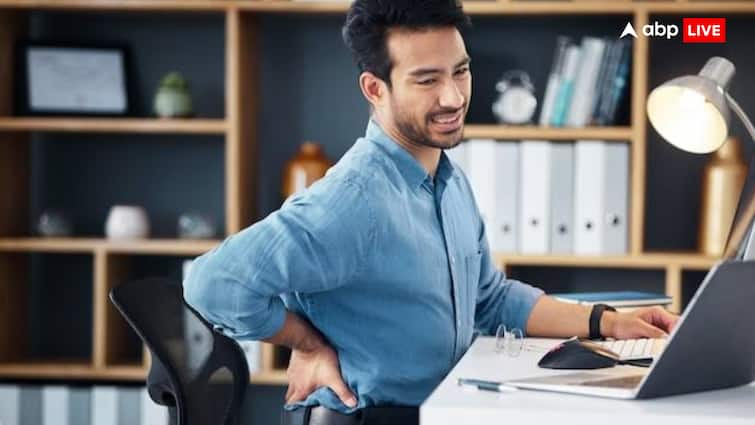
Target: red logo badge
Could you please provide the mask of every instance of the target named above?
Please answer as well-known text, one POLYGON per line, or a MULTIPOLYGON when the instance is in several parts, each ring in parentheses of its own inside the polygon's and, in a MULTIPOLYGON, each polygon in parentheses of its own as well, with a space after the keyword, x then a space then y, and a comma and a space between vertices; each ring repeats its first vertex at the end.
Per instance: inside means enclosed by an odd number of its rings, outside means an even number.
POLYGON ((683 43, 726 43, 726 18, 683 18, 683 43))

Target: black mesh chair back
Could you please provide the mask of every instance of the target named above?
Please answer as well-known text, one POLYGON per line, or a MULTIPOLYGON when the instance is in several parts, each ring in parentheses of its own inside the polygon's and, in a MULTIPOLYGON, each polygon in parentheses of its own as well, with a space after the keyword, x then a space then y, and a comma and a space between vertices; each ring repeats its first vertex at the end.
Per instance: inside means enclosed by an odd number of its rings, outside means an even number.
POLYGON ((110 291, 110 299, 126 320, 144 342, 152 355, 152 363, 147 381, 149 396, 158 404, 169 407, 171 424, 186 425, 207 425, 236 424, 239 409, 249 382, 249 371, 243 352, 235 341, 217 332, 198 314, 184 302, 180 284, 164 279, 147 279, 125 283, 110 291))

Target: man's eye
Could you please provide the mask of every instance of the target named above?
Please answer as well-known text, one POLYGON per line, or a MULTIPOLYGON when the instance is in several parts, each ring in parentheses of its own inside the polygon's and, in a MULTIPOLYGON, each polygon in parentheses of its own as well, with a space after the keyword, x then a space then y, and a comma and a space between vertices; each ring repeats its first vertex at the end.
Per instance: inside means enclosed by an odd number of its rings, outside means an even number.
POLYGON ((425 86, 432 85, 436 80, 434 79, 428 79, 424 80, 420 80, 416 82, 421 85, 427 85, 425 86))
POLYGON ((468 72, 469 71, 469 67, 463 67, 465 68, 461 68, 456 71, 456 75, 462 75, 468 72))

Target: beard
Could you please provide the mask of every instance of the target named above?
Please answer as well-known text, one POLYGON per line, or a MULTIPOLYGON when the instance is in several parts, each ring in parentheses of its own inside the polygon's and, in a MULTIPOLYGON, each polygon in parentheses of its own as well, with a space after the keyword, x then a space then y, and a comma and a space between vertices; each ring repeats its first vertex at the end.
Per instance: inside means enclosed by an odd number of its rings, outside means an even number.
POLYGON ((434 138, 431 133, 429 127, 433 117, 437 115, 455 113, 459 112, 459 109, 444 109, 426 114, 423 121, 414 120, 410 114, 405 112, 392 101, 393 116, 396 127, 403 136, 413 143, 422 146, 440 149, 450 149, 455 147, 460 144, 463 138, 463 123, 467 110, 467 103, 463 107, 462 125, 459 130, 448 134, 442 139, 434 138))

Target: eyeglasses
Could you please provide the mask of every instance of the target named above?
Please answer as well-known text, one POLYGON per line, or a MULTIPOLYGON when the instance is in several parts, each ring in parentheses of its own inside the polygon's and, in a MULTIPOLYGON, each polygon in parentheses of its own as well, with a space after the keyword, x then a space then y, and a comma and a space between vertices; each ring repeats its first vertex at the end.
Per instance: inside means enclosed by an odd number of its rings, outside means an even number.
POLYGON ((525 344, 524 334, 522 330, 518 328, 508 328, 504 325, 499 325, 496 332, 495 347, 495 353, 504 353, 511 357, 518 357, 522 351, 546 352, 551 348, 529 344, 525 344))

